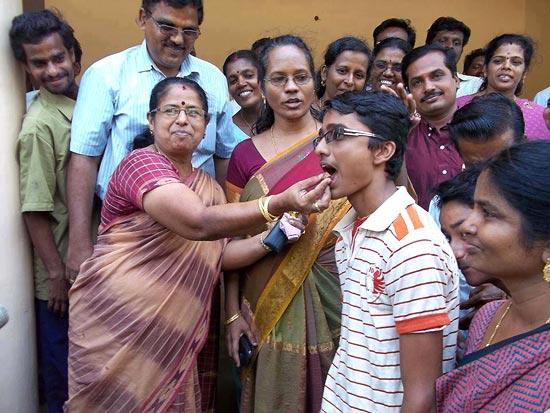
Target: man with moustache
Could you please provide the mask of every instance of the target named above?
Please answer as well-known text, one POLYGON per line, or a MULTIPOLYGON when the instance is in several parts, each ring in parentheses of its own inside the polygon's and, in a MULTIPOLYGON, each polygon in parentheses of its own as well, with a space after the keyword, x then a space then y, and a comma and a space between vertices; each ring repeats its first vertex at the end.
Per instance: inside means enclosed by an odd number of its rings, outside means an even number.
POLYGON ((69 204, 70 220, 69 248, 67 265, 70 279, 74 279, 82 262, 92 254, 92 206, 94 202, 94 190, 101 200, 106 192, 110 176, 119 163, 132 148, 134 137, 144 131, 147 126, 146 114, 151 90, 162 79, 173 76, 188 77, 198 82, 207 93, 210 118, 204 138, 193 155, 193 165, 217 176, 219 181, 224 181, 228 160, 236 143, 231 124, 231 114, 223 110, 228 100, 228 92, 225 77, 215 66, 190 54, 200 33, 200 25, 203 20, 203 0, 142 0, 138 21, 145 38, 141 44, 105 58, 95 63, 87 70, 82 79, 80 94, 75 109, 67 187, 69 204))
POLYGON ((409 176, 418 196, 418 204, 427 210, 434 190, 440 183, 453 177, 461 171, 463 162, 458 152, 449 137, 448 124, 451 120, 456 109, 456 93, 459 83, 457 76, 455 55, 452 49, 446 49, 438 45, 426 45, 415 49, 405 56, 402 62, 402 75, 416 105, 417 110, 421 117, 419 122, 409 133, 405 158, 409 176))
POLYGON ((17 151, 20 168, 20 188, 21 210, 34 250, 33 268, 34 272, 35 302, 40 369, 49 413, 60 413, 68 394, 67 358, 68 354, 68 320, 66 316, 68 283, 65 277, 65 254, 67 246, 68 218, 65 185, 66 166, 69 156, 69 142, 72 116, 78 89, 75 79, 80 69, 79 60, 82 52, 71 27, 49 9, 22 14, 13 19, 9 35, 14 55, 31 77, 34 84, 40 87, 24 119, 17 143, 17 151))

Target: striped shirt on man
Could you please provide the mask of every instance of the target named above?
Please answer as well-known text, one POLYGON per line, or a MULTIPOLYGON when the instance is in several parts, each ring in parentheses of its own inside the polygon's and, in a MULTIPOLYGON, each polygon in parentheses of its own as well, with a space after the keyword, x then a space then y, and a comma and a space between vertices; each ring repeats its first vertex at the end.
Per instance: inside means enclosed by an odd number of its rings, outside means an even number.
POLYGON ((343 298, 341 337, 338 349, 328 374, 323 396, 322 412, 384 412, 399 411, 403 398, 403 388, 400 367, 399 338, 401 334, 414 334, 443 330, 443 373, 454 367, 458 321, 458 267, 449 244, 427 212, 414 203, 405 188, 401 187, 366 219, 358 218, 353 208, 335 228, 339 236, 336 246, 336 257, 343 298))

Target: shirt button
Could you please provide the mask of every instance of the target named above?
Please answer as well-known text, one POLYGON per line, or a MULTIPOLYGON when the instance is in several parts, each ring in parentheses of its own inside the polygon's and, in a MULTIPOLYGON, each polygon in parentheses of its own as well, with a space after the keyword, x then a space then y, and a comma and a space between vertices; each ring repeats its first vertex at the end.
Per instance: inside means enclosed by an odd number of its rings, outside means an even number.
POLYGON ((447 170, 443 170, 442 173, 444 175, 448 174, 447 173, 447 170))
POLYGON ((442 144, 440 147, 441 150, 444 150, 445 148, 444 144, 443 146, 442 144))

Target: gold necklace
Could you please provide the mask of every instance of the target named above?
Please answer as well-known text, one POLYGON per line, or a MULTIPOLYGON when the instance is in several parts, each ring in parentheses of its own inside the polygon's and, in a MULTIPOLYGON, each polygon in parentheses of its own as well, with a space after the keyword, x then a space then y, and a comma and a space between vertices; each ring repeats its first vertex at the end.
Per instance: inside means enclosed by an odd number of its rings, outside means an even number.
POLYGON ((239 116, 245 125, 249 128, 252 137, 253 136, 255 135, 255 132, 253 128, 253 124, 248 123, 244 117, 243 113, 242 115, 242 111, 243 110, 239 111, 239 116))
MULTIPOLYGON (((512 302, 510 302, 501 316, 492 333, 485 347, 487 347, 492 344, 494 338, 498 330, 499 329, 504 318, 507 314, 511 308, 512 302)), ((550 316, 545 322, 544 324, 546 324, 550 323, 550 316)))
POLYGON ((277 148, 276 141, 274 135, 274 127, 272 124, 271 129, 271 139, 273 147, 275 151, 275 154, 278 155, 279 153, 278 146, 277 148))

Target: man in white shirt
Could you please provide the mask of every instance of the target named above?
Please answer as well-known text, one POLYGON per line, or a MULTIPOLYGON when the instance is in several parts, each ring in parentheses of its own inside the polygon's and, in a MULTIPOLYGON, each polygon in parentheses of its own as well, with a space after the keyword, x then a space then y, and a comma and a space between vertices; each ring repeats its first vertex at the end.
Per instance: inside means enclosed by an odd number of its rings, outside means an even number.
MULTIPOLYGON (((462 22, 452 17, 438 17, 427 31, 426 44, 436 43, 448 49, 453 49, 456 55, 456 61, 458 64, 464 48, 467 44, 469 40, 471 32, 470 28, 462 22)), ((473 76, 457 73, 460 83, 457 93, 457 97, 477 93, 483 81, 481 78, 473 76)))
POLYGON ((231 113, 227 113, 228 92, 225 77, 215 66, 190 54, 199 35, 203 16, 202 0, 143 0, 138 19, 139 26, 144 33, 145 40, 139 45, 105 58, 93 64, 84 74, 74 114, 71 147, 72 156, 68 168, 68 181, 67 185, 70 222, 69 245, 67 263, 68 274, 73 280, 82 262, 92 254, 92 206, 95 191, 101 200, 106 192, 109 178, 119 163, 132 148, 134 137, 143 132, 147 124, 146 114, 151 90, 162 78, 174 76, 186 76, 196 81, 207 91, 210 120, 203 140, 193 155, 193 166, 202 168, 223 182, 228 161, 236 142, 232 127, 231 113))

